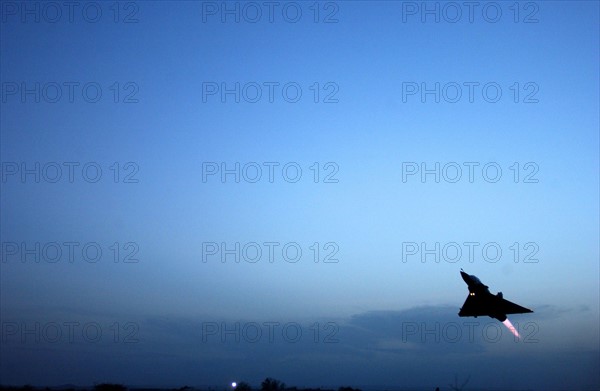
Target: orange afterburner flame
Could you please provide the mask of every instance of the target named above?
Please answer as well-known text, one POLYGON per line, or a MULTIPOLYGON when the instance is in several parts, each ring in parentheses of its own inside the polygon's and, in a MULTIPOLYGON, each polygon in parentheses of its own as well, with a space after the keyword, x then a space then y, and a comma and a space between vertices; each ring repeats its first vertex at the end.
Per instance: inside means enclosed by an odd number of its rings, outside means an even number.
POLYGON ((515 327, 512 324, 508 318, 506 320, 502 322, 511 332, 515 337, 520 338, 519 334, 515 327))

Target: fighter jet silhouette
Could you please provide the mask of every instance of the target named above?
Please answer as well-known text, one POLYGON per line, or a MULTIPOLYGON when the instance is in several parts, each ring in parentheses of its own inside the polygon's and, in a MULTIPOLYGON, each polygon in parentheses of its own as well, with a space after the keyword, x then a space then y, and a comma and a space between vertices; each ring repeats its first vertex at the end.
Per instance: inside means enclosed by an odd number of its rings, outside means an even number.
POLYGON ((468 285, 469 295, 458 314, 460 317, 483 316, 488 316, 503 322, 507 319, 507 314, 530 313, 534 311, 523 307, 504 299, 501 291, 494 295, 489 292, 488 286, 484 285, 476 276, 467 274, 461 269, 461 275, 463 279, 468 285))

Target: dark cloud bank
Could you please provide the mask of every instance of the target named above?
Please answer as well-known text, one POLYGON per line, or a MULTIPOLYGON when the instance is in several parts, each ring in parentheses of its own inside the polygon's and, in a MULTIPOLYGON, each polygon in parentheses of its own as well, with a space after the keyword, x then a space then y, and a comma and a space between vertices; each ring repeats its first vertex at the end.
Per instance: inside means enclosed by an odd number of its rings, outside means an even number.
POLYGON ((0 367, 2 385, 34 384, 39 386, 69 384, 91 385, 95 382, 111 382, 137 386, 178 387, 185 385, 224 388, 232 381, 245 381, 257 387, 268 376, 298 387, 337 387, 345 385, 367 389, 436 389, 449 389, 449 383, 470 377, 467 389, 530 389, 535 390, 600 389, 597 370, 600 366, 599 351, 593 340, 586 344, 587 335, 574 335, 576 343, 561 344, 554 331, 556 322, 587 312, 586 308, 568 311, 546 306, 530 316, 514 316, 512 320, 522 335, 517 341, 502 324, 490 318, 459 318, 454 306, 428 306, 396 311, 371 311, 340 319, 205 319, 152 317, 114 321, 115 317, 99 317, 88 314, 66 318, 64 314, 38 323, 23 318, 4 316, 0 367))

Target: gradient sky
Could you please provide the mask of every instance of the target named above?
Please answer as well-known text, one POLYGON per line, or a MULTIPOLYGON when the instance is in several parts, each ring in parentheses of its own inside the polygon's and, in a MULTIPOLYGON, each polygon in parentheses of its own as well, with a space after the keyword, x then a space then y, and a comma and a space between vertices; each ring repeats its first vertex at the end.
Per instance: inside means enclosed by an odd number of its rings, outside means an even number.
POLYGON ((0 384, 81 385, 107 381, 132 385, 224 387, 242 379, 256 386, 268 375, 297 386, 413 387, 431 389, 468 378, 470 389, 600 389, 599 368, 599 2, 483 2, 472 12, 461 2, 279 2, 269 20, 269 6, 259 2, 157 2, 80 3, 71 11, 61 3, 3 2, 1 12, 1 233, 0 294, 1 315, 0 384), (523 335, 517 342, 495 319, 456 316, 468 293, 459 273, 460 268, 479 277, 495 293, 535 311, 510 317, 523 335), (255 263, 207 254, 213 243, 261 249, 262 257, 255 263), (423 242, 428 249, 445 246, 451 259, 458 242, 463 255, 454 262, 431 254, 422 261, 423 242), (488 242, 502 250, 496 262, 484 259, 481 250, 488 242), (281 249, 290 242, 290 258, 298 246, 303 254, 295 264, 282 258, 281 249), (208 175, 206 169, 235 169, 239 162, 240 174, 208 175), (103 253, 95 263, 81 257, 84 246, 92 259, 98 247, 103 253), (432 171, 439 164, 439 183, 432 174, 420 177, 422 166, 432 171), (221 95, 222 86, 233 91, 239 84, 239 103, 233 93, 221 95), (472 261, 464 243, 477 242, 472 261), (462 167, 461 179, 451 183, 456 166, 462 167), (268 258, 270 242, 276 242, 273 263, 268 258), (289 182, 298 166, 303 172, 297 182, 289 182), (252 184, 256 166, 261 167, 262 177, 252 184), (497 166, 503 171, 497 181, 492 181, 497 166), (263 94, 253 102, 258 84, 263 94), (322 262, 329 253, 337 262, 322 262), (470 182, 468 164, 475 168, 470 182), (98 166, 103 173, 93 182, 98 166), (454 100, 457 85, 462 95, 454 100))

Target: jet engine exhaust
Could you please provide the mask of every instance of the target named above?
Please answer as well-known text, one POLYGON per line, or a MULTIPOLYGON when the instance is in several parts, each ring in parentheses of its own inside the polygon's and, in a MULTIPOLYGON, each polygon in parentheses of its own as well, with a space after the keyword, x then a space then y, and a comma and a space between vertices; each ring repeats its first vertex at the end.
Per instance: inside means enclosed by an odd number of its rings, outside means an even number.
POLYGON ((508 318, 502 322, 511 332, 515 337, 520 338, 520 336, 518 332, 514 326, 512 324, 508 318))

